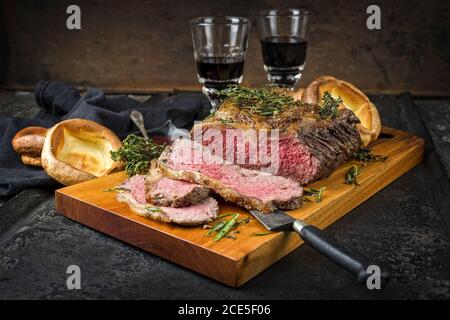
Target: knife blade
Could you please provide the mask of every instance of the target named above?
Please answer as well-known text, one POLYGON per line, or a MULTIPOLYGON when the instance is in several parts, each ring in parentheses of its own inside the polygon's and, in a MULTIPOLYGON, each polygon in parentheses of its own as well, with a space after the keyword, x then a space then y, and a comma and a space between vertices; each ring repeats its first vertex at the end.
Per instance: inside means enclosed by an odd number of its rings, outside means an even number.
MULTIPOLYGON (((366 263, 364 259, 333 239, 324 232, 314 226, 309 224, 302 220, 293 218, 283 211, 279 210, 269 214, 265 214, 256 210, 250 210, 250 212, 268 231, 293 231, 299 234, 303 241, 320 253, 356 276, 358 281, 365 284, 368 278, 373 273, 369 273, 368 268, 371 264, 366 263)), ((389 280, 387 272, 380 273, 380 281, 382 286, 386 285, 389 280)))

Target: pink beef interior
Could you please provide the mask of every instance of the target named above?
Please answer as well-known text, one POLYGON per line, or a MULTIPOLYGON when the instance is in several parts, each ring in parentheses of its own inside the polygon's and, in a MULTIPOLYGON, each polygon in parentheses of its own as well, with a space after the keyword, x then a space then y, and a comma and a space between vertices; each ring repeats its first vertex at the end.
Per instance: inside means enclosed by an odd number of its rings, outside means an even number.
POLYGON ((314 179, 319 169, 320 164, 318 159, 314 156, 311 153, 305 145, 301 144, 297 138, 291 136, 280 139, 279 146, 279 150, 280 168, 278 172, 279 175, 290 177, 298 181, 302 184, 306 184, 314 179))
POLYGON ((191 206, 185 207, 174 208, 170 207, 161 207, 163 210, 174 222, 181 223, 180 221, 204 221, 215 218, 217 214, 218 209, 218 205, 216 200, 211 197, 209 197, 201 202, 191 206))
POLYGON ((198 185, 183 181, 174 180, 164 177, 157 182, 155 186, 152 190, 152 194, 162 194, 170 196, 170 198, 182 197, 191 192, 198 185))
POLYGON ((129 190, 129 191, 135 200, 140 203, 146 203, 145 190, 145 176, 143 175, 135 175, 126 180, 126 181, 119 186, 119 188, 123 188, 129 190))
MULTIPOLYGON (((201 202, 191 206, 178 208, 166 207, 159 207, 161 210, 172 222, 187 225, 196 225, 210 220, 215 218, 219 209, 217 201, 213 197, 209 197, 201 202)), ((131 204, 136 210, 145 212, 148 205, 145 199, 145 176, 141 175, 135 175, 124 182, 120 187, 125 189, 131 196, 133 200, 131 204)), ((182 181, 173 181, 175 185, 182 185, 189 184, 182 181)))
POLYGON ((222 159, 218 159, 210 154, 207 148, 203 148, 203 154, 208 156, 201 161, 195 161, 193 156, 189 159, 185 151, 191 148, 197 152, 201 152, 202 146, 189 140, 181 139, 173 143, 168 164, 172 170, 178 170, 197 171, 213 179, 218 180, 226 187, 236 190, 242 195, 268 201, 275 199, 282 201, 288 201, 294 197, 298 197, 302 195, 302 187, 296 182, 286 178, 255 170, 243 169, 236 165, 228 164, 224 164, 222 159))
MULTIPOLYGON (((319 169, 320 164, 318 159, 312 155, 308 148, 295 137, 291 134, 280 137, 278 147, 278 157, 279 163, 278 170, 270 173, 292 178, 302 184, 306 184, 314 179, 319 169)), ((257 169, 270 166, 267 163, 263 165, 259 160, 257 163, 250 163, 249 150, 250 150, 249 143, 246 143, 245 148, 238 148, 237 143, 237 138, 234 138, 233 149, 227 147, 225 129, 221 129, 223 140, 223 158, 233 159, 234 163, 246 168, 253 169, 257 169), (244 163, 238 163, 238 159, 245 159, 244 163)), ((206 139, 202 141, 204 146, 211 146, 214 141, 213 139, 208 140, 206 139)), ((271 143, 268 139, 267 151, 269 159, 271 155, 271 143)), ((208 129, 212 127, 205 126, 202 133, 208 135, 208 129)), ((228 127, 226 130, 237 130, 228 127)), ((219 129, 213 126, 212 129, 219 129)))

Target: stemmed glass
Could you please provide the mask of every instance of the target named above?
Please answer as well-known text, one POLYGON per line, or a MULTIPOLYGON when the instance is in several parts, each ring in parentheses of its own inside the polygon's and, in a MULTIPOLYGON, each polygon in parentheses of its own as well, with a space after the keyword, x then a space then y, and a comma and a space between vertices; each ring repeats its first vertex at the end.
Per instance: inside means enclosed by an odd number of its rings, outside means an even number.
POLYGON ((199 17, 191 20, 191 28, 194 50, 194 56, 197 64, 198 76, 199 81, 203 86, 202 91, 210 100, 212 107, 212 112, 218 107, 219 101, 217 94, 218 91, 223 89, 230 85, 242 83, 244 63, 248 40, 248 34, 250 26, 250 22, 247 18, 226 16, 227 17, 199 17))
POLYGON ((264 67, 268 75, 269 83, 292 90, 300 78, 305 65, 308 37, 309 12, 304 9, 281 9, 279 10, 265 10, 260 12, 257 17, 259 34, 264 63, 264 67))

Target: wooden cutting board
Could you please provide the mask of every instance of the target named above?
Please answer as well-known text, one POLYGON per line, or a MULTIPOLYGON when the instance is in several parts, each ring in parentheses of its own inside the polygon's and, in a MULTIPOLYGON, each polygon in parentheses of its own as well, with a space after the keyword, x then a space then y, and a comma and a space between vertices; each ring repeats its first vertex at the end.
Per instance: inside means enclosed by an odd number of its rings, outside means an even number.
MULTIPOLYGON (((115 192, 105 192, 104 190, 120 184, 127 176, 122 172, 56 190, 56 209, 67 217, 123 241, 231 286, 236 287, 240 286, 278 260, 297 248, 302 242, 295 232, 278 232, 263 236, 256 236, 251 234, 266 231, 253 217, 250 223, 239 227, 239 233, 236 240, 225 238, 215 243, 211 237, 205 237, 206 231, 198 227, 191 228, 156 222, 136 215, 124 204, 115 199, 115 192)), ((360 186, 344 184, 344 175, 352 164, 358 164, 357 160, 346 163, 329 177, 311 184, 312 187, 326 187, 323 199, 320 203, 312 202, 306 203, 299 209, 288 212, 294 217, 302 219, 320 228, 325 228, 419 163, 423 157, 424 143, 422 139, 401 131, 384 127, 381 136, 373 148, 374 153, 388 156, 387 161, 370 163, 363 167, 358 179, 360 186)), ((221 201, 220 214, 239 212, 243 217, 252 216, 244 209, 221 201)))

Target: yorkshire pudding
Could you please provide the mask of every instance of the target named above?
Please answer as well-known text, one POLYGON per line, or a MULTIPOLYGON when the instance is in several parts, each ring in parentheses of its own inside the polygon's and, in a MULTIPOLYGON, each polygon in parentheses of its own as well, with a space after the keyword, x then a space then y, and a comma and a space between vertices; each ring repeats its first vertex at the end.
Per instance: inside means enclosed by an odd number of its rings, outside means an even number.
POLYGON ((323 95, 327 90, 334 99, 340 97, 343 101, 339 107, 340 108, 346 108, 352 110, 361 122, 357 127, 361 137, 362 145, 367 146, 370 142, 374 141, 378 138, 381 128, 381 121, 376 106, 371 102, 367 96, 352 84, 348 82, 340 80, 330 76, 321 76, 313 81, 305 90, 301 97, 301 102, 321 104, 323 95))
POLYGON ((48 175, 64 185, 71 185, 108 174, 112 171, 120 167, 120 163, 114 162, 111 158, 110 151, 120 148, 122 144, 118 137, 109 129, 93 121, 81 119, 69 119, 61 122, 52 127, 48 132, 45 140, 42 152, 42 165, 48 175))
POLYGON ((12 141, 12 145, 14 149, 21 157, 22 162, 27 165, 37 166, 41 167, 41 154, 43 146, 47 132, 47 128, 32 126, 34 127, 27 127, 17 132, 12 141))

